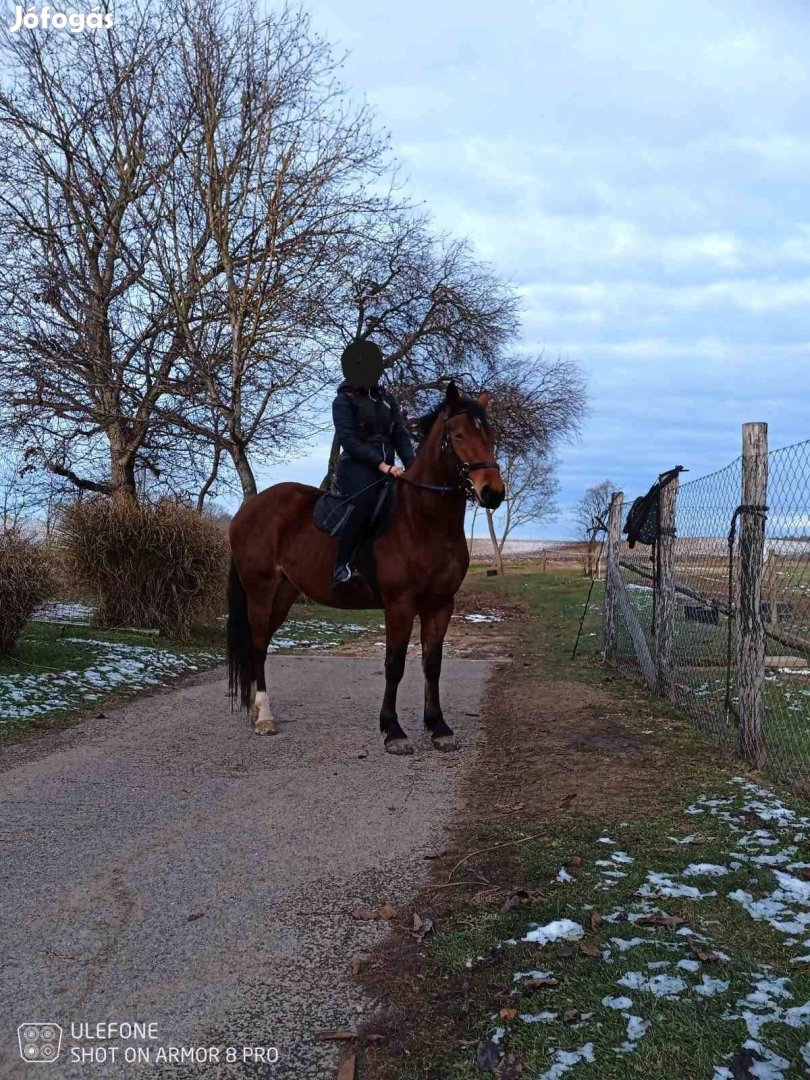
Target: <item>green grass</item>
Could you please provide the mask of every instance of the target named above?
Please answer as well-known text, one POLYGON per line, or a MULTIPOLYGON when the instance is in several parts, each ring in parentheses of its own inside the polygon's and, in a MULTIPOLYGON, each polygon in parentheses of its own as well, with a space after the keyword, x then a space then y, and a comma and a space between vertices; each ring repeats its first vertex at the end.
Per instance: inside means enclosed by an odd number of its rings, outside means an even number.
MULTIPOLYGON (((590 1043, 595 1063, 579 1062, 563 1075, 611 1080, 712 1080, 717 1067, 731 1068, 750 1036, 736 1003, 756 989, 757 980, 785 976, 791 997, 780 1003, 788 1009, 810 1001, 810 963, 790 963, 810 952, 810 931, 788 934, 754 918, 728 894, 742 889, 757 900, 771 896, 778 885, 771 868, 734 854, 760 855, 795 847, 785 859, 810 865, 810 821, 801 818, 802 806, 783 794, 782 803, 799 815, 781 828, 745 808, 760 798, 733 780, 744 768, 710 746, 673 708, 606 670, 599 660, 600 595, 585 623, 579 659, 571 664, 570 654, 588 586, 581 577, 512 571, 500 580, 473 577, 475 591, 525 600, 534 616, 525 628, 529 655, 537 657, 525 677, 611 686, 619 722, 628 729, 649 727, 652 714, 667 754, 657 806, 640 808, 630 803, 597 819, 565 810, 549 820, 491 823, 474 839, 476 848, 530 836, 536 839, 507 848, 501 876, 490 860, 483 868, 490 881, 519 878, 534 900, 530 906, 501 911, 502 902, 484 906, 459 899, 429 946, 421 974, 424 984, 441 987, 440 997, 450 1011, 455 1038, 431 1043, 420 1058, 420 1034, 401 1077, 438 1077, 465 1080, 483 1075, 475 1060, 476 1046, 486 1046, 498 1027, 504 1029, 499 1048, 517 1055, 528 1077, 543 1077, 554 1066, 556 1051, 575 1051, 590 1043), (544 947, 519 941, 534 924, 543 926, 556 919, 570 919, 584 927, 583 940, 544 947), (685 982, 674 1001, 657 998, 647 989, 628 989, 617 984, 629 972, 673 975, 685 982), (592 914, 639 913, 646 903, 684 921, 677 927, 643 928, 630 922, 591 924, 592 914), (661 896, 647 877, 652 872, 717 895, 700 899, 661 896), (525 991, 514 974, 534 970, 551 972, 559 987, 525 991), (616 1051, 627 1039, 628 1020, 622 1011, 651 1024, 629 1054, 616 1051), (694 862, 728 866, 724 876, 682 876, 694 862), (729 984, 714 996, 702 997, 694 991, 704 975, 729 984), (618 850, 634 860, 614 864, 625 877, 606 877, 603 862, 618 850), (704 960, 693 951, 681 926, 703 937, 704 960), (746 847, 741 841, 760 830, 778 843, 746 847), (602 1004, 604 997, 631 997, 632 1007, 620 1011, 602 1004), (544 1023, 525 1022, 520 1016, 551 1012, 556 1018, 544 1023), (574 857, 569 884, 556 882, 557 873, 574 857), (637 938, 645 941, 623 952, 612 939, 637 938), (682 959, 696 962, 695 972, 676 967, 682 959), (582 952, 582 943, 599 950, 596 958, 582 952), (698 834, 694 844, 676 843, 689 834, 698 834), (705 801, 717 797, 728 801, 714 808, 705 801), (616 841, 615 846, 598 842, 605 835, 616 841), (648 964, 668 963, 658 972, 648 964), (724 958, 704 959, 718 951, 724 958)), ((778 1019, 762 1025, 760 1042, 790 1065, 761 1075, 790 1078, 810 1075, 801 1050, 810 1044, 810 1026, 792 1026, 778 1019)), ((789 905, 793 911, 810 916, 810 901, 789 905)), ((465 876, 475 877, 475 859, 465 864, 465 876)))
MULTIPOLYGON (((16 741, 50 728, 62 727, 99 712, 134 692, 159 688, 178 676, 213 667, 224 660, 224 627, 197 628, 189 641, 179 642, 153 635, 108 630, 96 627, 30 622, 22 634, 13 655, 0 657, 0 744, 16 741)), ((297 604, 279 633, 276 648, 281 651, 293 648, 325 648, 343 643, 363 631, 380 627, 380 612, 342 612, 310 604, 297 604)))

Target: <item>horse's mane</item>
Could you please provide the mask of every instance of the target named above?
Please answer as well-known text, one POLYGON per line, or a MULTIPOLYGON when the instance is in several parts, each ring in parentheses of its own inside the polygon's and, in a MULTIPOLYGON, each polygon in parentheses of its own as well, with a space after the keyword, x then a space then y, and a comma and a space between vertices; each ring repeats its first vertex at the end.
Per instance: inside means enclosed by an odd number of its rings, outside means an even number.
MULTIPOLYGON (((484 406, 477 399, 466 397, 461 397, 457 412, 465 412, 481 422, 485 429, 489 431, 490 427, 484 406)), ((425 438, 430 432, 439 415, 445 407, 446 402, 443 397, 430 412, 416 419, 416 428, 421 438, 425 438)))

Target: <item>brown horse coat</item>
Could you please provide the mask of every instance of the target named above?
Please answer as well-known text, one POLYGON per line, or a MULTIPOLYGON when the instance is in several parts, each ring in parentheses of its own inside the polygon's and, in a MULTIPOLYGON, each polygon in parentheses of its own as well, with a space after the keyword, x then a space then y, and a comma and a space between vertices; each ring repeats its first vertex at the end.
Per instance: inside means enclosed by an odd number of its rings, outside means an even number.
POLYGON ((256 734, 274 734, 277 730, 267 703, 264 666, 269 640, 283 622, 299 593, 319 603, 343 609, 384 608, 386 625, 386 690, 380 717, 386 749, 397 754, 412 751, 396 718, 396 695, 415 618, 419 614, 426 685, 425 720, 437 749, 454 748, 453 732, 445 722, 438 701, 442 646, 456 594, 468 569, 469 557, 464 531, 466 499, 471 488, 483 506, 497 507, 505 494, 497 466, 492 459, 492 438, 485 413, 486 396, 474 401, 463 398, 452 383, 413 462, 400 483, 398 503, 391 527, 373 545, 378 590, 362 582, 337 591, 332 588, 332 571, 337 541, 318 530, 311 517, 319 489, 296 483, 279 483, 252 498, 236 513, 229 529, 233 562, 229 595, 228 650, 232 692, 252 711, 256 734))

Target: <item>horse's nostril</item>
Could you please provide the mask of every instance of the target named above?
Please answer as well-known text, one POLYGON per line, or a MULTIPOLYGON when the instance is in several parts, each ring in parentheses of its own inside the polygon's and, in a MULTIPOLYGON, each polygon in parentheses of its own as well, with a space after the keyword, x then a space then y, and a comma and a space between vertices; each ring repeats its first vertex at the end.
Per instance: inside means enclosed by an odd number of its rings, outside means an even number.
POLYGON ((482 490, 481 495, 481 501, 487 509, 495 510, 500 506, 503 499, 503 493, 495 491, 489 485, 485 485, 482 490))

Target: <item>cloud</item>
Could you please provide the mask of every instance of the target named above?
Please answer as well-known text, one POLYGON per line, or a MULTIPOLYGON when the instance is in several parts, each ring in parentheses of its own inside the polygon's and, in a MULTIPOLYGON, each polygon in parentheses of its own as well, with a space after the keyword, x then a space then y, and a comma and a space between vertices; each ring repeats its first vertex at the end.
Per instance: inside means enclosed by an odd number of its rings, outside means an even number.
MULTIPOLYGON (((316 25, 334 29, 353 50, 345 68, 350 84, 380 111, 414 195, 425 201, 440 227, 471 237, 479 253, 519 289, 523 307, 523 349, 578 358, 590 376, 593 410, 582 440, 561 452, 561 505, 572 505, 588 485, 609 476, 629 490, 645 490, 661 469, 682 461, 695 475, 723 466, 739 453, 740 423, 754 418, 770 421, 772 446, 809 437, 805 404, 810 393, 810 233, 806 188, 810 164, 810 107, 806 58, 810 51, 810 9, 800 0, 764 5, 757 0, 681 0, 624 0, 616 5, 574 0, 528 5, 522 0, 504 0, 495 7, 481 0, 413 0, 407 5, 379 5, 376 0, 330 0, 315 8, 316 25)), ((556 534, 570 532, 570 516, 562 516, 556 534)))

